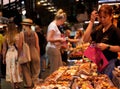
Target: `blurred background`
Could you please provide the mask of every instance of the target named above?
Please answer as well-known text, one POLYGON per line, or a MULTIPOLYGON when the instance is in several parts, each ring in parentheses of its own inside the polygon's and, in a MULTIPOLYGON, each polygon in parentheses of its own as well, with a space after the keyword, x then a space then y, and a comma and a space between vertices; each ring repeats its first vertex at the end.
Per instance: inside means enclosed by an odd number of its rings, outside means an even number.
POLYGON ((67 19, 71 24, 79 22, 80 23, 88 20, 90 14, 92 10, 98 10, 99 7, 103 4, 108 4, 112 5, 114 10, 115 18, 119 18, 118 17, 120 13, 120 0, 0 0, 0 8, 3 12, 3 16, 8 18, 13 17, 17 25, 18 24, 19 24, 23 18, 28 17, 33 19, 35 23, 39 25, 44 26, 48 25, 53 19, 55 14, 58 9, 62 9, 67 13, 68 19, 67 19))

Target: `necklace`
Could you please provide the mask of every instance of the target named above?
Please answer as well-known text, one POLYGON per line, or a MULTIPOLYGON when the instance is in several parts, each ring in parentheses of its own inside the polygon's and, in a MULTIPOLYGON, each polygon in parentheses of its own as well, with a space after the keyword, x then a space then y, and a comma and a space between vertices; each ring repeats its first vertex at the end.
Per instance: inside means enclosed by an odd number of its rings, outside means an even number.
POLYGON ((108 29, 112 24, 110 23, 109 25, 103 28, 103 33, 107 31, 108 29))

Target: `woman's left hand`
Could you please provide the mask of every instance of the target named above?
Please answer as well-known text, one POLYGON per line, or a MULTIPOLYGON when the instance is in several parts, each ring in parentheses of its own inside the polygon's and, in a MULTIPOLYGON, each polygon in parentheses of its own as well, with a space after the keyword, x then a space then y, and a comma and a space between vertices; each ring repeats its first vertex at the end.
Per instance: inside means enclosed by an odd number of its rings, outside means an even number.
POLYGON ((108 44, 102 43, 97 43, 97 47, 102 50, 105 50, 108 46, 108 44))

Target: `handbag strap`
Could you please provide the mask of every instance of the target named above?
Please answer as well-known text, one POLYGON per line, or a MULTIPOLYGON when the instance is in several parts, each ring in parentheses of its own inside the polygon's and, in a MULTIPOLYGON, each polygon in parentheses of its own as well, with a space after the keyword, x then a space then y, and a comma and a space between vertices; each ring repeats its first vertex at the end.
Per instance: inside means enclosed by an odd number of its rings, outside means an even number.
POLYGON ((25 41, 24 36, 24 32, 22 32, 23 40, 23 44, 25 41))

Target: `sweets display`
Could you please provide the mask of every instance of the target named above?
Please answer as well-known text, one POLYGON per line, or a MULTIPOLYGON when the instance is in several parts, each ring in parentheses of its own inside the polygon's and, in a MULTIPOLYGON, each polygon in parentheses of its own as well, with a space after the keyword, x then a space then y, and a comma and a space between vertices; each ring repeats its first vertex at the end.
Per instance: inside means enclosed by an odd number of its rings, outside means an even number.
POLYGON ((119 78, 120 76, 120 68, 116 68, 115 66, 114 70, 116 71, 116 74, 119 78))
POLYGON ((74 62, 76 63, 80 63, 78 64, 80 65, 76 64, 73 66, 65 66, 61 67, 56 71, 50 75, 50 76, 45 79, 44 83, 37 86, 36 87, 35 89, 118 89, 118 88, 114 86, 110 79, 109 79, 107 75, 103 74, 98 74, 97 72, 97 68, 96 64, 95 64, 91 62, 77 61, 79 62, 74 62))
POLYGON ((76 50, 72 51, 69 55, 69 59, 72 59, 70 60, 75 59, 81 59, 83 54, 84 53, 80 50, 76 50))
POLYGON ((79 44, 74 48, 71 50, 68 56, 70 60, 77 59, 81 59, 83 55, 84 50, 88 48, 87 47, 91 44, 87 43, 83 43, 85 44, 79 44))

